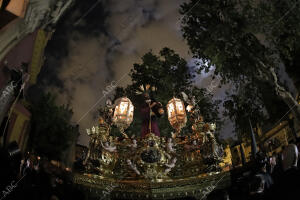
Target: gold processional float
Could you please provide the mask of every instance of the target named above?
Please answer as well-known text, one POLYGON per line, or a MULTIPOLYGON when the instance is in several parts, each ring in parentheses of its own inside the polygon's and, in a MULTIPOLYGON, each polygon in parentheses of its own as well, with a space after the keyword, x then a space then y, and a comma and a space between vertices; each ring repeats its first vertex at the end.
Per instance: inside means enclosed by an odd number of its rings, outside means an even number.
POLYGON ((221 188, 227 186, 230 182, 229 172, 219 167, 223 159, 223 150, 221 146, 217 144, 214 134, 217 126, 213 123, 205 123, 202 117, 193 105, 189 105, 185 108, 184 102, 177 98, 172 98, 167 105, 167 113, 169 122, 175 131, 170 138, 158 137, 151 132, 143 138, 129 138, 125 132, 133 120, 134 107, 131 101, 127 97, 123 97, 116 100, 114 105, 107 103, 104 116, 100 117, 99 125, 86 130, 90 138, 89 151, 84 163, 86 167, 85 173, 75 174, 74 178, 74 182, 80 189, 85 191, 88 199, 175 199, 183 197, 193 197, 197 199, 204 199, 207 194, 215 188, 221 188), (179 135, 182 128, 186 125, 187 119, 187 115, 186 110, 191 113, 192 129, 192 135, 183 137, 179 135), (117 137, 110 136, 111 126, 116 125, 122 134, 124 139, 120 141, 117 137))

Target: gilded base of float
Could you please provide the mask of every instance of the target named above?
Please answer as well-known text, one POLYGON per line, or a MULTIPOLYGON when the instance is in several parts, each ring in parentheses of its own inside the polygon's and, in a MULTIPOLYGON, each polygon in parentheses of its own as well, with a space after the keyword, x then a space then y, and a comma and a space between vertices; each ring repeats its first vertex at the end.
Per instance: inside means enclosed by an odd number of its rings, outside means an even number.
POLYGON ((105 178, 97 175, 85 174, 76 174, 74 177, 74 184, 82 191, 86 194, 86 199, 92 200, 117 199, 175 199, 187 197, 193 197, 197 199, 203 199, 211 190, 218 188, 224 188, 230 185, 230 172, 213 172, 215 173, 203 174, 198 176, 181 179, 157 180, 154 182, 146 179, 134 180, 118 180, 105 178))

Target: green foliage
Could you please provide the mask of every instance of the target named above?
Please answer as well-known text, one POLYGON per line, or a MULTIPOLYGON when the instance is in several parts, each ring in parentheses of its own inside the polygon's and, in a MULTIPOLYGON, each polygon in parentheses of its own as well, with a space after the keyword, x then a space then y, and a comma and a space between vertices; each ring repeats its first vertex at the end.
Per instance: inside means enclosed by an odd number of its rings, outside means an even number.
POLYGON ((220 75, 223 79, 223 82, 229 81, 238 83, 248 80, 252 81, 257 78, 258 72, 261 68, 258 62, 261 61, 267 66, 274 67, 278 67, 279 62, 274 55, 276 53, 283 58, 288 59, 292 58, 292 50, 296 48, 300 33, 300 24, 298 23, 300 19, 300 8, 296 1, 260 1, 248 0, 244 1, 230 0, 192 0, 191 2, 182 4, 181 8, 181 12, 185 17, 183 18, 182 29, 194 56, 205 60, 206 65, 201 65, 199 69, 207 69, 213 65, 216 67, 215 73, 220 75), (292 11, 288 12, 292 7, 292 11))
MULTIPOLYGON (((263 123, 269 123, 273 125, 281 119, 282 121, 283 114, 285 114, 290 110, 288 106, 276 95, 276 93, 273 88, 266 84, 261 83, 259 89, 260 93, 264 107, 266 110, 268 114, 268 120, 263 123)), ((288 117, 288 115, 284 116, 287 117, 288 117)))
POLYGON ((271 125, 275 123, 280 119, 282 119, 282 115, 286 113, 289 109, 287 105, 281 100, 277 97, 275 92, 271 86, 261 83, 257 83, 260 87, 249 83, 239 87, 237 92, 233 94, 227 93, 227 96, 223 103, 224 109, 224 115, 230 118, 234 122, 235 126, 235 130, 238 138, 245 138, 250 137, 246 135, 250 132, 250 127, 248 119, 250 119, 253 126, 259 125, 262 127, 271 125))
POLYGON ((249 119, 251 120, 252 124, 256 125, 257 124, 261 124, 265 121, 267 117, 263 111, 263 100, 261 94, 257 91, 258 89, 250 84, 240 87, 236 94, 228 94, 223 104, 225 109, 224 115, 229 117, 233 121, 235 125, 235 130, 239 139, 244 138, 246 134, 250 132, 250 128, 249 119))
POLYGON ((79 132, 78 127, 71 126, 70 122, 73 112, 69 107, 64 105, 58 107, 55 103, 55 97, 48 93, 42 95, 38 101, 29 108, 32 114, 31 122, 32 126, 30 137, 31 145, 34 150, 41 155, 44 155, 51 159, 55 159, 60 160, 63 152, 67 149, 72 142, 78 137, 79 132))
POLYGON ((158 88, 157 95, 157 100, 162 102, 162 103, 166 104, 168 100, 166 97, 171 97, 175 95, 179 95, 180 92, 183 91, 191 86, 193 77, 192 70, 187 67, 187 62, 172 50, 167 48, 165 48, 160 51, 160 57, 155 55, 151 52, 146 53, 142 58, 142 64, 134 64, 133 68, 130 74, 133 83, 132 87, 136 89, 143 84, 149 84, 158 88))
POLYGON ((207 70, 212 66, 216 66, 215 74, 220 75, 223 82, 230 80, 236 81, 240 81, 251 76, 256 72, 255 67, 255 62, 249 54, 248 49, 262 55, 265 49, 258 41, 254 35, 244 30, 246 29, 243 17, 235 8, 237 6, 235 1, 202 0, 191 10, 191 6, 197 2, 192 0, 190 4, 184 3, 182 6, 182 13, 185 13, 190 10, 184 19, 182 29, 187 40, 191 50, 195 57, 205 60, 205 65, 203 64, 199 66, 201 70, 207 70))
MULTIPOLYGON (((138 95, 135 93, 138 89, 140 85, 144 85, 149 84, 156 87, 157 91, 151 93, 152 96, 164 106, 165 113, 158 121, 161 136, 170 136, 170 134, 173 130, 169 123, 166 112, 166 106, 169 100, 175 97, 183 99, 180 92, 184 91, 188 95, 194 96, 197 103, 197 107, 199 107, 203 116, 204 116, 205 121, 212 122, 216 122, 220 125, 220 120, 218 116, 218 102, 212 101, 212 96, 203 88, 198 88, 193 85, 193 78, 195 77, 194 70, 192 67, 187 66, 187 62, 172 50, 168 48, 165 48, 160 51, 159 56, 155 55, 151 52, 146 53, 142 58, 142 64, 134 64, 133 68, 131 71, 130 76, 132 80, 132 84, 127 86, 126 88, 116 88, 115 99, 116 99, 122 96, 126 96, 131 100, 135 107, 134 116, 134 120, 130 127, 127 130, 128 135, 134 135, 139 136, 141 133, 141 127, 142 123, 140 115, 140 107, 144 101, 142 95, 138 95)), ((191 125, 188 121, 186 128, 182 130, 183 134, 191 134, 191 125)), ((112 129, 112 134, 118 135, 117 131, 112 129)))
MULTIPOLYGON (((191 96, 195 96, 196 100, 196 102, 198 102, 195 107, 200 110, 201 114, 203 117, 205 122, 210 123, 215 123, 217 124, 217 128, 215 134, 215 135, 219 136, 221 128, 224 122, 220 119, 218 109, 219 111, 219 104, 222 102, 219 100, 212 100, 213 97, 211 93, 209 93, 206 89, 202 88, 192 87, 191 91, 190 89, 191 96)), ((190 134, 191 132, 192 121, 188 120, 186 127, 184 127, 182 131, 184 135, 185 134, 190 134)), ((190 115, 188 112, 188 119, 190 119, 190 115)), ((219 137, 215 138, 219 139, 219 137)))
MULTIPOLYGON (((203 62, 199 62, 199 71, 203 70, 208 71, 212 65, 215 67, 215 75, 219 75, 222 79, 221 83, 229 83, 238 89, 235 94, 228 94, 227 100, 223 103, 226 109, 225 114, 231 118, 235 123, 236 131, 243 132, 249 127, 246 118, 250 117, 254 124, 257 122, 262 123, 266 117, 262 111, 263 107, 267 109, 270 116, 279 115, 274 111, 272 99, 265 94, 269 94, 278 102, 282 103, 284 96, 274 92, 276 88, 275 80, 270 71, 271 67, 277 71, 281 63, 285 64, 286 69, 292 73, 297 72, 296 61, 300 51, 299 45, 300 33, 300 7, 296 0, 288 1, 280 0, 276 1, 250 0, 241 1, 235 0, 192 0, 188 3, 181 4, 181 14, 185 16, 182 21, 182 29, 184 37, 187 41, 194 56, 195 57, 203 60, 203 62)), ((287 106, 281 106, 281 109, 274 108, 282 115, 287 106)))

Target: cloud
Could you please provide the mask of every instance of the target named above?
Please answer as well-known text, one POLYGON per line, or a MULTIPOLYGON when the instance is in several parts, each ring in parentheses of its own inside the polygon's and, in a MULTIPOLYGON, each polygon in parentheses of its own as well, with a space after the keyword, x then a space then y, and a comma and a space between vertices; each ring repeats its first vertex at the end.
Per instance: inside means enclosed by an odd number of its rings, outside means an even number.
MULTIPOLYGON (((195 78, 195 85, 198 87, 202 88, 206 88, 213 96, 213 100, 220 100, 222 101, 219 106, 219 116, 223 121, 224 119, 224 123, 221 130, 220 131, 220 137, 222 138, 226 138, 231 137, 235 138, 235 133, 233 132, 234 128, 234 123, 227 117, 223 116, 222 112, 223 113, 225 109, 223 106, 223 100, 224 100, 226 96, 225 91, 230 91, 232 85, 228 84, 224 85, 221 85, 221 87, 219 87, 220 79, 217 78, 213 79, 212 78, 214 72, 214 68, 211 68, 209 72, 206 73, 202 71, 201 74, 197 75, 195 78)), ((194 60, 193 62, 197 61, 198 60, 194 60)))
POLYGON ((123 1, 115 0, 111 1, 105 1, 105 7, 99 5, 89 14, 84 18, 80 18, 89 7, 85 5, 80 7, 76 4, 74 8, 64 20, 54 35, 48 49, 47 55, 46 66, 52 69, 57 74, 55 78, 51 79, 47 79, 47 74, 43 73, 51 69, 42 70, 42 78, 47 89, 58 94, 58 103, 63 104, 69 104, 73 109, 74 113, 72 121, 79 122, 82 134, 78 142, 87 146, 88 141, 88 137, 85 137, 85 129, 96 123, 95 117, 97 112, 97 107, 104 103, 105 99, 102 92, 111 81, 116 81, 121 86, 125 86, 130 83, 130 79, 127 75, 134 64, 141 62, 141 56, 151 50, 156 54, 164 47, 169 47, 173 49, 183 57, 187 59, 192 58, 188 53, 188 48, 181 35, 179 19, 180 15, 178 11, 180 4, 184 1, 177 1, 173 3, 155 0, 150 1, 132 0, 123 1), (98 26, 94 28, 103 32, 99 34, 89 34, 94 32, 93 28, 90 24, 96 24, 98 26), (98 25, 96 22, 101 16, 105 16, 105 22, 101 19, 98 25), (74 27, 72 21, 80 20, 77 26, 74 27), (97 101, 102 98, 98 105, 91 109, 97 101), (67 56, 62 57, 60 52, 67 56), (101 7, 107 10, 101 11, 101 7), (109 15, 104 15, 107 11, 109 15), (97 12, 101 14, 94 14, 97 12))
MULTIPOLYGON (((45 64, 46 68, 42 68, 41 79, 46 90, 54 92, 58 95, 57 102, 61 104, 69 104, 73 109, 74 113, 72 121, 79 122, 81 134, 78 142, 84 145, 88 145, 88 138, 85 133, 85 129, 90 127, 96 124, 97 108, 104 103, 106 99, 103 95, 103 90, 113 81, 117 82, 118 86, 125 86, 131 82, 128 74, 134 63, 140 63, 143 55, 151 50, 156 54, 164 47, 168 47, 172 49, 191 64, 193 61, 192 56, 188 54, 189 49, 182 36, 180 29, 180 20, 179 7, 183 0, 169 1, 150 0, 146 1, 138 0, 128 0, 124 1, 114 0, 110 0, 96 6, 97 7, 83 18, 81 18, 93 4, 83 1, 76 5, 66 16, 62 21, 49 43, 46 52, 47 59, 45 64)), ((206 87, 211 81, 211 72, 197 77, 196 85, 200 87, 206 87)), ((216 98, 220 98, 224 96, 224 88, 215 88, 213 92, 216 98)), ((223 132, 226 135, 230 126, 223 132)))

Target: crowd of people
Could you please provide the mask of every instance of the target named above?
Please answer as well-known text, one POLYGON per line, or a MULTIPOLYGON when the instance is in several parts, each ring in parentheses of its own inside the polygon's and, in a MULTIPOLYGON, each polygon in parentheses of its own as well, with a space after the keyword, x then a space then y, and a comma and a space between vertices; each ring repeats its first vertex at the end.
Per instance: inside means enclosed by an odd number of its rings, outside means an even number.
POLYGON ((270 156, 268 156, 262 152, 258 152, 252 162, 247 166, 243 166, 239 172, 232 171, 232 185, 226 189, 216 189, 207 196, 207 200, 271 200, 282 199, 286 200, 295 199, 300 199, 298 183, 300 179, 299 152, 296 144, 292 143, 283 147, 281 153, 274 153, 270 156))
POLYGON ((72 183, 72 174, 70 169, 60 166, 56 163, 45 158, 33 155, 28 153, 25 156, 17 155, 13 157, 7 156, 7 153, 3 150, 1 150, 1 160, 6 162, 1 163, 1 189, 2 189, 0 198, 10 200, 20 199, 43 200, 66 200, 70 199, 75 200, 77 199, 84 200, 84 194, 74 187, 72 183))
MULTIPOLYGON (((230 187, 226 189, 216 189, 208 194, 204 199, 211 200, 265 200, 283 199, 287 200, 292 199, 298 199, 299 194, 298 183, 300 176, 299 148, 294 144, 289 144, 283 148, 280 153, 273 153, 269 158, 266 154, 259 152, 255 155, 255 159, 246 166, 239 169, 243 171, 231 170, 232 183, 230 187)), ((2 195, 0 198, 9 200, 15 199, 60 200, 77 199, 84 200, 86 195, 72 185, 72 173, 70 169, 61 166, 45 158, 26 153, 25 157, 19 154, 14 155, 5 153, 2 149, 0 154, 1 162, 1 181, 2 195)))

